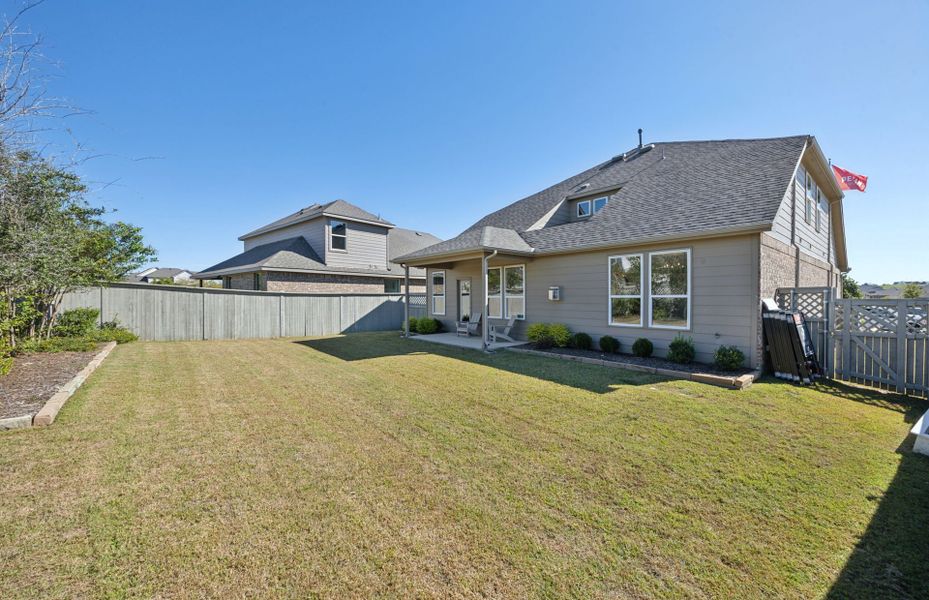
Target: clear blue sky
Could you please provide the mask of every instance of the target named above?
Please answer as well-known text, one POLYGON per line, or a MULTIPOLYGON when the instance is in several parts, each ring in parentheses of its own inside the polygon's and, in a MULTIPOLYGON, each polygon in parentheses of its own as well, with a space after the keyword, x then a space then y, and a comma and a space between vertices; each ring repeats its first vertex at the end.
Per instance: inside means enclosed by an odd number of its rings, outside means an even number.
MULTIPOLYGON (((25 24, 46 38, 45 54, 60 63, 51 90, 95 114, 66 120, 74 138, 101 156, 79 167, 96 186, 90 200, 118 210, 118 217, 143 227, 147 239, 160 251, 159 265, 201 269, 241 251, 240 234, 315 202, 344 198, 402 225, 450 238, 487 213, 635 145, 635 128, 644 127, 647 141, 779 136, 812 132, 836 164, 871 177, 867 194, 848 193, 845 208, 852 275, 863 282, 929 278, 929 180, 929 4, 925 1, 696 3, 582 2, 208 2, 51 0, 28 14, 25 24)), ((67 149, 60 136, 51 136, 57 148, 67 149)))

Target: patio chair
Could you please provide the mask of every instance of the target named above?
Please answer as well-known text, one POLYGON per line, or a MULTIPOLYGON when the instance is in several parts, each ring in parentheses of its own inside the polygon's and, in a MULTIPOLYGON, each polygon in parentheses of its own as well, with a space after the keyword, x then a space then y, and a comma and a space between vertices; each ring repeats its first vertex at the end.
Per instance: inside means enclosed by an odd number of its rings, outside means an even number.
POLYGON ((498 338, 511 342, 516 342, 511 336, 510 333, 516 321, 516 316, 511 316, 505 326, 499 329, 496 325, 491 325, 490 333, 492 342, 496 343, 498 338))
POLYGON ((470 315, 470 320, 464 321, 458 321, 456 324, 456 334, 468 336, 477 335, 480 325, 482 316, 482 312, 475 312, 470 315))

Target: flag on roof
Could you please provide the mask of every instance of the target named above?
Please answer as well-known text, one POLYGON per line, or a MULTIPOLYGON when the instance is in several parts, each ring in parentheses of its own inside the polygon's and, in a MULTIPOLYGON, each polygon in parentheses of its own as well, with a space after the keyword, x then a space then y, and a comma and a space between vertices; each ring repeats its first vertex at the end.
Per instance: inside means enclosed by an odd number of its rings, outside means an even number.
POLYGON ((864 192, 866 188, 868 177, 854 173, 836 166, 832 165, 833 172, 842 190, 852 190, 864 192))

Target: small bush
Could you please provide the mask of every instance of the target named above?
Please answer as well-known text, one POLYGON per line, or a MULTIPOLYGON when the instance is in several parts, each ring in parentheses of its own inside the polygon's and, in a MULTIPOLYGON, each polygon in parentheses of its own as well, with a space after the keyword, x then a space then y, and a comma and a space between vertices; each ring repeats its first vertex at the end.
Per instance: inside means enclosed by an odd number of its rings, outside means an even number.
POLYGON ((54 336, 61 337, 76 337, 88 335, 95 329, 97 320, 100 315, 100 311, 92 308, 75 308, 64 312, 58 316, 57 320, 52 332, 54 336))
POLYGON ((720 346, 714 354, 714 363, 720 369, 729 371, 739 369, 742 365, 745 359, 744 353, 735 346, 720 346))
POLYGON ((582 350, 590 350, 592 347, 592 340, 591 336, 585 333, 579 333, 575 333, 572 337, 571 343, 570 345, 575 348, 582 350))
POLYGON ((667 360, 681 364, 687 364, 692 362, 695 356, 695 349, 692 337, 684 337, 679 333, 669 345, 669 349, 667 355, 667 360))
POLYGON ((86 337, 97 342, 107 342, 114 341, 118 344, 122 344, 132 342, 138 340, 138 336, 126 328, 118 327, 107 327, 94 330, 86 337))
POLYGON ((551 336, 549 323, 533 323, 527 327, 527 339, 535 344, 539 348, 551 348, 554 344, 551 336))
POLYGON ((6 375, 11 369, 13 363, 13 359, 11 355, 11 349, 8 344, 0 340, 0 376, 6 375))
POLYGON ((430 334, 438 332, 441 328, 441 324, 437 319, 425 317, 417 320, 417 332, 421 334, 430 334))
POLYGON ((599 345, 600 349, 604 352, 611 353, 615 353, 619 352, 620 344, 618 340, 614 336, 605 335, 600 337, 599 341, 599 345))
POLYGON ((549 330, 554 346, 561 348, 567 347, 572 337, 571 332, 567 325, 559 323, 554 323, 549 326, 549 330))
POLYGON ((635 356, 645 358, 650 357, 653 353, 654 348, 652 342, 645 338, 639 338, 632 344, 632 351, 635 356))
POLYGON ((409 331, 413 333, 419 332, 418 331, 418 323, 420 319, 416 317, 410 317, 409 320, 409 331))
POLYGON ((82 336, 78 337, 54 337, 47 339, 27 339, 18 344, 14 353, 19 354, 33 352, 84 352, 93 350, 97 347, 98 342, 88 336, 82 336))

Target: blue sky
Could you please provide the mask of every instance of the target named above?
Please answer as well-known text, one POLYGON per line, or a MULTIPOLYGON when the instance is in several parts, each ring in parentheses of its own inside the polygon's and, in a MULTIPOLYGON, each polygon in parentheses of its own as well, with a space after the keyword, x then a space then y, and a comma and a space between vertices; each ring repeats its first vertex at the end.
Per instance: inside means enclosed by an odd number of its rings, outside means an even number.
POLYGON ((870 177, 868 193, 847 193, 845 207, 852 275, 863 282, 929 278, 926 255, 929 215, 926 173, 929 139, 929 5, 926 1, 726 3, 560 2, 180 2, 49 0, 26 16, 24 24, 45 37, 45 55, 59 63, 49 89, 94 114, 64 120, 70 132, 44 134, 53 152, 70 152, 72 138, 83 145, 82 155, 102 155, 82 163, 78 169, 93 185, 90 201, 117 210, 118 217, 138 225, 159 252, 159 265, 201 269, 241 251, 238 235, 312 203, 344 198, 401 225, 451 237, 485 214, 634 146, 637 127, 644 127, 646 141, 762 137, 813 133, 834 163, 870 177))

